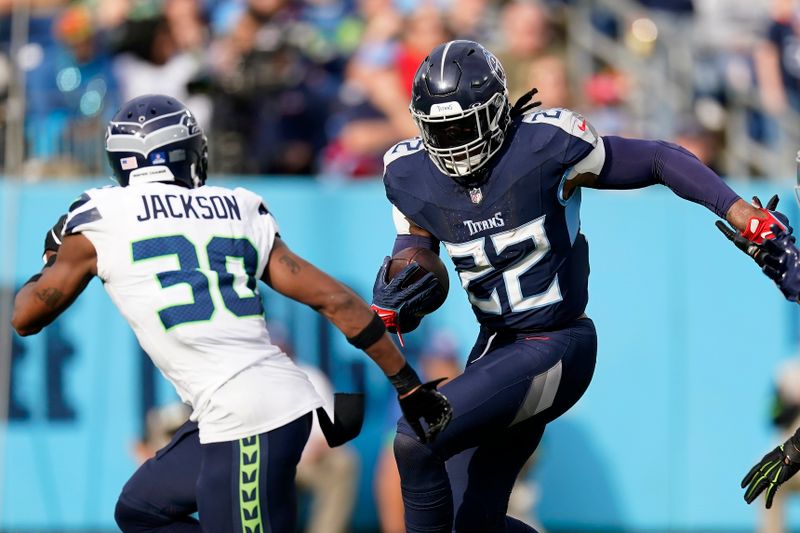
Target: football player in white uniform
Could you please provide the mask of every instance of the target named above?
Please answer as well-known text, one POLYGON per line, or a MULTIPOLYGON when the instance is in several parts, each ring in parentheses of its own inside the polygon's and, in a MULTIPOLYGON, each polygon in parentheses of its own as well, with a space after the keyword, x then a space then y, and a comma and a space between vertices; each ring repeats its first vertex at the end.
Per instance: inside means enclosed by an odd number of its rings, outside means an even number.
MULTIPOLYGON (((274 289, 319 311, 380 366, 396 387, 405 415, 428 424, 418 437, 431 440, 450 420, 450 405, 432 383, 422 384, 388 336, 382 320, 351 290, 293 253, 281 239, 276 222, 261 198, 248 190, 205 186, 207 159, 206 139, 191 112, 178 99, 151 94, 128 101, 110 121, 105 146, 119 186, 89 190, 73 203, 63 224, 63 235, 41 273, 32 277, 16 295, 12 322, 19 335, 34 335, 66 309, 96 275, 128 322, 145 351, 193 411, 191 420, 157 456, 144 464, 124 487, 114 515, 122 531, 295 532, 295 468, 309 433, 313 411, 323 404, 308 379, 269 338, 256 280, 261 279, 274 289), (199 523, 190 515, 199 511, 199 523)), ((353 430, 332 424, 328 429, 336 441, 336 432, 353 430)))

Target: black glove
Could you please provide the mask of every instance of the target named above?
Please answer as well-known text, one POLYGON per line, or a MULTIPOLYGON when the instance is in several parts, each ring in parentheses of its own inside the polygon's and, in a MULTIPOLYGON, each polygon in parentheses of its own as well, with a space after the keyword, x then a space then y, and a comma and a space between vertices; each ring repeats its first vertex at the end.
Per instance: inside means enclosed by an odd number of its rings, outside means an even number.
POLYGON ((388 377, 398 392, 400 406, 404 416, 411 427, 422 442, 427 443, 432 442, 435 438, 448 424, 452 417, 452 408, 447 398, 440 392, 436 388, 438 384, 447 378, 441 378, 422 384, 414 370, 407 363, 397 374, 388 377), (428 428, 423 428, 421 420, 425 422, 428 428), (414 390, 409 395, 403 396, 410 390, 414 390))
POLYGON ((67 214, 63 214, 54 225, 47 233, 44 242, 44 246, 43 261, 46 261, 46 255, 48 251, 57 252, 59 249, 62 242, 62 236, 63 230, 67 216, 67 214))
POLYGON ((415 330, 424 315, 436 309, 443 299, 444 290, 433 273, 426 273, 416 280, 412 279, 419 275, 421 267, 415 263, 410 263, 391 280, 387 280, 388 269, 391 259, 387 255, 377 276, 373 289, 373 296, 372 307, 379 315, 391 333, 404 333, 415 330))
MULTIPOLYGON (((721 221, 717 221, 716 226, 735 246, 754 259, 760 268, 764 266, 763 242, 754 242, 755 237, 760 236, 760 230, 754 233, 745 231, 745 233, 740 232, 721 221)), ((759 198, 754 196, 752 200, 752 205, 761 210, 768 215, 767 221, 773 221, 779 223, 787 228, 788 233, 792 233, 787 216, 775 210, 779 201, 778 195, 774 195, 764 208, 759 198)), ((772 239, 771 235, 767 240, 772 239)))
POLYGON ((758 464, 753 467, 744 478, 741 484, 741 488, 747 488, 743 498, 748 504, 755 500, 766 488, 766 508, 770 509, 775 494, 781 485, 795 474, 800 468, 800 439, 799 430, 784 443, 765 455, 758 464))
POLYGON ((796 303, 800 297, 800 252, 795 243, 796 241, 789 228, 785 231, 777 226, 773 226, 774 238, 766 241, 761 245, 763 262, 762 270, 769 278, 773 280, 786 298, 796 303))

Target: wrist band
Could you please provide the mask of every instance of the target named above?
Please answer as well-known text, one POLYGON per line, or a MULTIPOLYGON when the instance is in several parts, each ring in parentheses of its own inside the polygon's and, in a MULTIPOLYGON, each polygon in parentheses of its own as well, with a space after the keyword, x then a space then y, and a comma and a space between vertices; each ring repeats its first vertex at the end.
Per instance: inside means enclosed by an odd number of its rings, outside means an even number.
POLYGON ((373 314, 373 316, 369 323, 358 333, 356 335, 347 338, 348 342, 355 347, 361 350, 365 350, 380 340, 386 331, 386 327, 382 319, 377 314, 373 314))
POLYGON ((387 377, 397 391, 398 395, 402 395, 410 391, 419 385, 421 385, 421 382, 415 370, 406 362, 399 372, 387 377))

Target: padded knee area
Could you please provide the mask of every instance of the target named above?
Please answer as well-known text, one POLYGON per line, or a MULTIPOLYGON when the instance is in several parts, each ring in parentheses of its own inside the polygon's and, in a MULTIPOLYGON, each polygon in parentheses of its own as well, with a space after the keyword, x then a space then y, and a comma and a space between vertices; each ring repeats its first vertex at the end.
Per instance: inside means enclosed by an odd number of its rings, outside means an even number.
POLYGON ((409 533, 451 533, 453 517, 452 495, 444 462, 431 449, 414 438, 398 431, 394 441, 394 449, 401 479, 401 488, 404 500, 406 528, 409 533))
POLYGON ((407 467, 410 469, 416 466, 421 466, 437 462, 435 456, 430 448, 419 441, 415 438, 399 432, 395 435, 394 444, 394 452, 399 468, 407 467))

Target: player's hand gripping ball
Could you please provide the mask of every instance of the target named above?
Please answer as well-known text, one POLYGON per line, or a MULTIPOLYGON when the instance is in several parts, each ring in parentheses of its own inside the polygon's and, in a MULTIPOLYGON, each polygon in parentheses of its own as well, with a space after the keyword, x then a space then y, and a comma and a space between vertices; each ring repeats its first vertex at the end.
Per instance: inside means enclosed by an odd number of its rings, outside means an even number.
POLYGON ((378 273, 373 289, 373 298, 372 307, 383 320, 390 332, 400 334, 415 330, 423 316, 436 310, 444 303, 449 289, 449 279, 445 265, 436 253, 426 248, 413 247, 404 249, 391 257, 386 257, 378 273))

